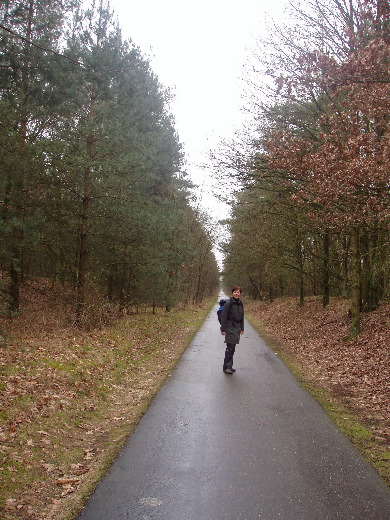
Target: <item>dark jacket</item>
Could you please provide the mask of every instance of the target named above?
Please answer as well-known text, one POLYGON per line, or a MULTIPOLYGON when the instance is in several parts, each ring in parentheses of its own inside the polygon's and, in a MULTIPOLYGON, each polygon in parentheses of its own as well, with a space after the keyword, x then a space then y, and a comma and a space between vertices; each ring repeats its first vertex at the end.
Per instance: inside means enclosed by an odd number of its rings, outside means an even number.
POLYGON ((236 300, 236 299, 232 297, 228 300, 227 300, 224 306, 221 317, 221 332, 226 332, 225 339, 225 343, 235 344, 239 343, 240 339, 240 335, 241 331, 244 331, 244 310, 243 305, 240 299, 236 300))

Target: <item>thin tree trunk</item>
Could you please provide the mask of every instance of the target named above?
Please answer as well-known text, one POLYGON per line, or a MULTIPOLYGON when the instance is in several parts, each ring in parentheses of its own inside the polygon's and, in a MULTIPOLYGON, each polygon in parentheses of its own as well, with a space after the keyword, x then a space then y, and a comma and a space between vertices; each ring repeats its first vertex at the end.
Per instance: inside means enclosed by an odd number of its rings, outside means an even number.
POLYGON ((348 298, 348 291, 349 269, 349 259, 350 241, 350 237, 345 235, 343 238, 343 249, 342 270, 343 268, 342 277, 342 294, 343 298, 348 298))
POLYGON ((272 278, 269 285, 269 299, 270 303, 273 303, 274 301, 274 284, 272 278))
POLYGON ((303 250, 303 246, 300 242, 299 251, 299 305, 304 305, 304 259, 303 250))
POLYGON ((330 285, 329 264, 329 260, 330 238, 330 233, 327 228, 323 236, 323 309, 329 304, 330 294, 330 285))
POLYGON ((79 249, 77 285, 76 308, 76 325, 81 326, 83 319, 85 300, 85 290, 86 270, 86 266, 88 250, 88 212, 90 199, 88 195, 88 186, 86 181, 84 195, 82 203, 82 208, 79 238, 79 249))
MULTIPOLYGON (((254 279, 250 276, 249 275, 249 280, 253 287, 255 291, 255 296, 256 294, 260 300, 263 300, 263 298, 260 291, 253 280, 254 279)), ((256 300, 256 296, 255 297, 256 300)))
POLYGON ((354 338, 359 334, 360 330, 361 297, 361 265, 359 237, 359 229, 355 228, 352 233, 351 240, 352 268, 352 303, 351 308, 352 318, 350 330, 350 338, 354 338))
POLYGON ((202 302, 204 295, 204 289, 205 285, 204 280, 205 275, 204 271, 204 267, 206 264, 206 259, 208 254, 207 250, 202 256, 198 270, 198 275, 196 283, 196 287, 194 301, 195 304, 198 304, 202 302))
POLYGON ((376 226, 371 232, 365 232, 363 236, 364 239, 361 243, 362 255, 362 298, 362 310, 365 312, 369 312, 374 310, 378 307, 380 299, 380 286, 378 277, 376 271, 376 252, 378 248, 378 230, 376 226))
MULTIPOLYGON (((77 288, 75 316, 76 325, 80 326, 82 325, 85 303, 86 268, 87 264, 88 248, 89 220, 89 209, 91 198, 91 170, 89 166, 84 170, 84 180, 83 195, 81 207, 80 221, 79 244, 78 264, 77 273, 77 288)), ((88 118, 92 121, 95 114, 95 106, 97 98, 96 86, 96 82, 93 82, 91 96, 91 106, 88 118)), ((95 137, 93 133, 86 138, 86 152, 88 160, 92 160, 93 156, 93 149, 95 141, 95 137)))
POLYGON ((28 122, 27 109, 29 98, 29 78, 30 56, 30 44, 26 42, 31 41, 33 19, 34 15, 34 0, 30 0, 25 38, 26 38, 24 49, 23 68, 21 80, 22 85, 21 100, 21 106, 22 114, 19 129, 19 150, 21 161, 16 167, 13 192, 14 218, 16 223, 12 229, 12 240, 13 244, 10 265, 9 300, 9 310, 11 314, 19 311, 20 303, 20 288, 22 277, 22 243, 24 235, 22 225, 24 213, 24 206, 23 202, 24 194, 24 190, 25 168, 27 163, 26 152, 26 147, 28 122))

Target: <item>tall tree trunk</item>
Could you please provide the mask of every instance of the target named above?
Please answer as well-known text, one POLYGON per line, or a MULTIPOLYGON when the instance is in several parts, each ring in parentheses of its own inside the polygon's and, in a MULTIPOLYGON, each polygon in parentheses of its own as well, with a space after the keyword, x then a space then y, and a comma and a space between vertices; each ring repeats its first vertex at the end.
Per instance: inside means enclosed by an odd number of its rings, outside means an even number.
POLYGON ((342 297, 347 299, 348 295, 348 291, 349 269, 349 259, 350 241, 350 237, 344 234, 343 239, 343 246, 342 269, 342 297))
MULTIPOLYGON (((80 223, 78 260, 77 277, 77 288, 75 316, 76 325, 80 326, 82 325, 85 303, 86 265, 87 267, 88 245, 89 223, 89 209, 91 198, 91 167, 89 166, 84 169, 84 179, 83 194, 81 206, 80 223)), ((95 80, 92 84, 90 111, 88 117, 89 121, 93 121, 95 114, 95 108, 97 97, 97 89, 95 80)), ((93 160, 93 149, 95 142, 95 137, 92 130, 92 133, 86 137, 86 154, 88 162, 93 160)))
POLYGON ((24 206, 23 202, 24 196, 25 169, 27 164, 27 149, 26 145, 28 130, 29 77, 30 59, 30 44, 27 42, 31 41, 34 12, 34 0, 30 0, 29 5, 24 47, 23 54, 23 68, 21 80, 21 100, 20 104, 21 112, 21 118, 19 124, 19 152, 21 161, 15 168, 15 175, 13 188, 14 222, 12 229, 12 247, 10 265, 9 300, 9 310, 11 314, 19 311, 20 303, 20 288, 22 277, 22 252, 23 230, 22 223, 24 219, 24 206))
POLYGON ((330 285, 329 264, 329 260, 330 238, 330 233, 328 228, 323 235, 323 305, 324 309, 329 303, 330 295, 330 285))
POLYGON ((351 310, 352 318, 349 337, 351 338, 355 337, 359 334, 360 330, 361 297, 361 262, 359 229, 355 228, 352 232, 351 241, 351 247, 352 263, 351 268, 352 296, 352 301, 351 310))
POLYGON ((379 239, 377 226, 374 227, 371 232, 365 231, 362 237, 361 242, 362 272, 361 276, 362 280, 362 310, 365 312, 369 312, 376 309, 378 307, 380 299, 380 285, 377 273, 376 259, 379 239))
POLYGON ((299 248, 299 305, 304 305, 304 262, 303 245, 300 241, 299 248))
POLYGON ((79 243, 78 268, 77 269, 77 284, 76 288, 77 292, 76 299, 76 306, 75 317, 76 325, 80 326, 82 325, 85 302, 85 292, 86 270, 86 266, 88 250, 88 211, 90 198, 88 194, 88 186, 86 182, 82 205, 82 210, 80 222, 79 243))
POLYGON ((269 299, 270 303, 273 303, 274 301, 274 286, 273 279, 270 280, 269 289, 269 299))
MULTIPOLYGON (((9 271, 9 313, 11 316, 19 311, 20 303, 20 288, 22 277, 22 250, 23 232, 22 225, 24 208, 23 205, 23 193, 24 175, 23 171, 24 165, 22 161, 17 170, 13 190, 13 199, 12 204, 13 208, 12 217, 15 223, 12 227, 11 236, 11 242, 12 244, 9 271)), ((24 153, 24 143, 21 138, 20 149, 22 158, 24 153)))
POLYGON ((251 284, 253 287, 255 294, 255 299, 259 298, 259 300, 263 300, 262 294, 261 293, 259 289, 256 285, 252 277, 250 276, 249 275, 249 280, 251 284))
POLYGON ((198 274, 196 283, 195 296, 193 300, 196 305, 202 302, 204 296, 205 282, 205 275, 204 268, 206 264, 207 254, 208 256, 208 249, 202 254, 200 260, 199 258, 198 274))

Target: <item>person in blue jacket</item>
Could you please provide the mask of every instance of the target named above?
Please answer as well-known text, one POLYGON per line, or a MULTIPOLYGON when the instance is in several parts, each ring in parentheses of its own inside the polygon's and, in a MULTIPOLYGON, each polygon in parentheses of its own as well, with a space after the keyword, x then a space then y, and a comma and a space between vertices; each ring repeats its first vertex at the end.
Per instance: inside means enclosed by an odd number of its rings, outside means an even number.
POLYGON ((244 308, 240 298, 242 290, 238 285, 232 288, 232 297, 225 302, 221 317, 221 334, 225 337, 224 341, 226 345, 223 367, 223 371, 227 374, 232 374, 236 371, 233 367, 233 356, 234 358, 236 344, 238 344, 240 340, 240 336, 244 334, 244 308))

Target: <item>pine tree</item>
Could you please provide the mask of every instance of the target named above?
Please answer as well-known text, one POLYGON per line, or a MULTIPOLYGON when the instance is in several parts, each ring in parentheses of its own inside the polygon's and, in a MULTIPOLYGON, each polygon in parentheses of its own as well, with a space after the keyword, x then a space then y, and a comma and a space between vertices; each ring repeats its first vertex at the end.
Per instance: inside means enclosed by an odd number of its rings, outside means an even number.
POLYGON ((3 264, 8 264, 9 276, 9 309, 11 313, 19 311, 20 287, 23 276, 25 248, 37 240, 40 217, 33 199, 39 182, 38 178, 44 166, 44 158, 38 144, 43 135, 49 130, 54 107, 51 91, 51 77, 50 64, 53 54, 58 52, 59 38, 67 10, 72 8, 71 3, 43 0, 28 0, 21 2, 7 1, 2 12, 1 37, 2 63, 0 81, 2 125, 0 131, 0 137, 3 151, 0 158, 4 176, 1 188, 2 192, 2 232, 5 238, 1 252, 3 264))

